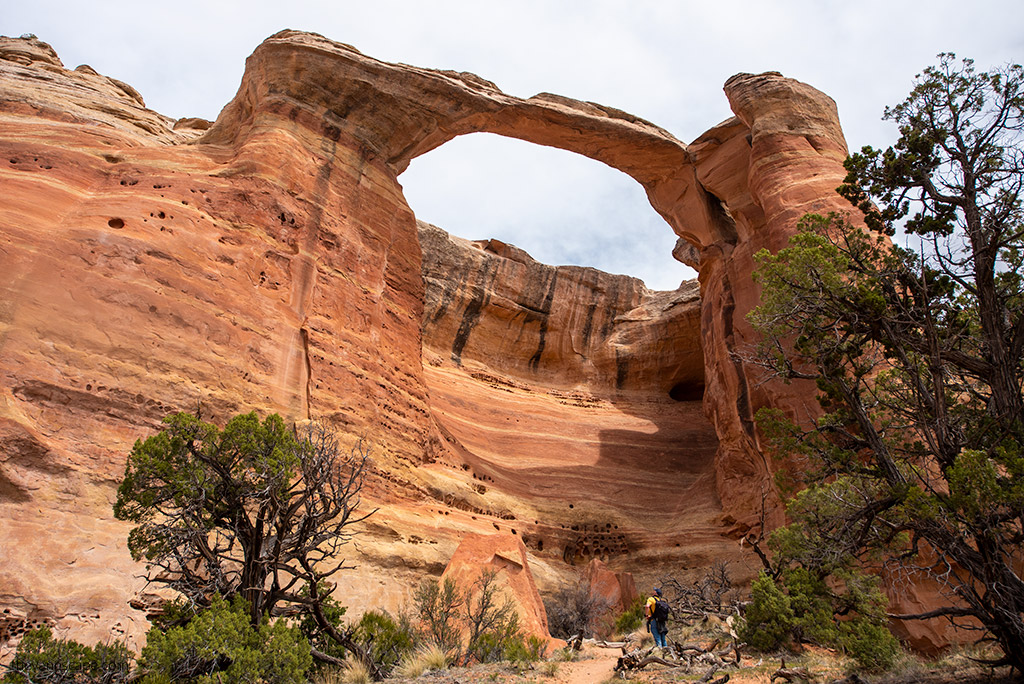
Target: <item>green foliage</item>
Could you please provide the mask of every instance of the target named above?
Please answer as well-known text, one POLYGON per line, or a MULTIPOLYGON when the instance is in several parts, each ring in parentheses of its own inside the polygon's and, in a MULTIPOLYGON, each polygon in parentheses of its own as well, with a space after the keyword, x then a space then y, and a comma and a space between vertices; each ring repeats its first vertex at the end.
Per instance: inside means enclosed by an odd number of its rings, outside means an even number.
POLYGON ((339 659, 345 649, 356 654, 377 675, 372 662, 346 631, 336 629, 343 609, 329 600, 334 585, 325 579, 343 568, 337 564, 340 547, 350 539, 349 526, 368 517, 356 514, 367 452, 360 441, 349 453, 343 453, 332 429, 313 422, 296 434, 277 414, 261 420, 253 413, 235 416, 221 430, 192 414, 180 413, 164 418, 165 430, 133 445, 114 507, 115 517, 134 523, 127 542, 134 559, 147 561, 151 582, 164 584, 181 594, 188 609, 176 610, 161 625, 185 625, 194 609, 210 606, 211 598, 244 596, 249 606, 249 625, 258 629, 263 615, 287 610, 300 616, 303 631, 315 642, 318 651, 339 659))
POLYGON ((614 625, 614 630, 616 634, 624 635, 635 631, 640 628, 643 622, 644 599, 639 597, 633 601, 631 605, 616 618, 614 625))
POLYGON ((100 644, 90 647, 71 640, 53 638, 52 632, 47 626, 28 631, 23 637, 2 681, 6 684, 30 684, 34 682, 48 682, 56 684, 71 684, 77 682, 94 682, 102 684, 119 684, 129 681, 132 668, 133 658, 131 651, 122 643, 100 644))
POLYGON ((312 663, 309 645, 297 628, 288 626, 282 621, 271 622, 264 618, 255 628, 250 624, 247 601, 237 595, 230 603, 216 596, 210 607, 198 613, 187 625, 174 627, 165 632, 157 628, 151 629, 147 637, 147 644, 140 655, 140 669, 146 673, 142 684, 162 684, 174 682, 193 682, 197 684, 238 684, 257 681, 284 684, 305 682, 305 674, 312 663))
POLYGON ((460 619, 460 612, 463 601, 463 593, 452 578, 445 578, 443 583, 433 579, 425 580, 417 590, 414 596, 417 614, 423 624, 427 638, 455 659, 461 654, 460 619))
POLYGON ((443 583, 433 580, 426 580, 415 593, 416 613, 422 624, 427 639, 445 650, 455 662, 466 665, 473 661, 490 662, 513 659, 528 660, 534 652, 546 648, 546 644, 537 645, 533 640, 525 640, 520 630, 519 616, 514 604, 507 598, 501 600, 495 580, 497 575, 496 571, 484 571, 469 589, 463 590, 449 577, 443 583))
POLYGON ((928 614, 956 620, 969 616, 981 622, 1017 669, 1024 672, 1024 584, 1016 570, 1022 551, 1020 520, 1024 518, 1024 298, 1024 68, 1015 64, 988 72, 976 71, 972 62, 943 53, 937 65, 924 70, 907 99, 884 113, 899 126, 900 140, 886 151, 866 147, 846 161, 847 176, 839 191, 863 213, 868 230, 853 225, 844 215, 805 216, 786 249, 756 255, 763 302, 748 317, 761 336, 756 361, 784 382, 814 383, 821 412, 813 424, 797 424, 779 411, 761 411, 758 421, 777 458, 794 474, 786 493, 795 494, 787 509, 792 524, 772 536, 773 576, 783 579, 794 610, 796 632, 805 639, 837 641, 862 662, 891 660, 896 642, 886 633, 882 592, 858 570, 885 563, 896 577, 937 581, 949 603, 928 614), (888 242, 899 228, 921 238, 909 250, 888 242), (829 625, 828 611, 848 617, 829 625))
POLYGON ((835 610, 831 600, 832 595, 824 580, 800 566, 787 568, 784 572, 784 582, 789 598, 794 618, 792 630, 797 640, 804 640, 826 646, 838 643, 839 634, 834 614, 835 610))
POLYGON ((411 653, 415 645, 414 633, 411 625, 405 620, 394 621, 387 613, 376 611, 365 612, 356 627, 354 637, 364 648, 386 677, 399 662, 411 653))
POLYGON ((772 578, 761 572, 751 586, 751 601, 746 610, 745 619, 738 631, 739 638, 755 649, 763 651, 775 650, 789 641, 794 624, 794 615, 789 599, 777 586, 772 578))
POLYGON ((510 650, 515 648, 516 642, 522 643, 519 622, 519 616, 515 606, 509 598, 499 601, 498 588, 496 584, 497 572, 493 570, 484 570, 464 597, 464 623, 467 629, 467 645, 463 658, 464 666, 474 659, 479 662, 492 662, 506 659, 510 650))
POLYGON ((773 652, 793 640, 812 642, 823 646, 841 648, 851 655, 863 670, 884 670, 890 667, 901 652, 899 643, 888 629, 885 608, 887 603, 875 577, 852 571, 839 571, 830 586, 823 577, 797 565, 783 570, 783 580, 778 584, 762 571, 752 585, 751 600, 738 633, 741 639, 757 650, 773 652))
POLYGON ((902 650, 898 641, 885 625, 873 620, 856 618, 839 623, 840 636, 838 642, 855 660, 860 668, 871 671, 884 671, 890 669, 896 661, 902 650))
MULTIPOLYGON (((299 621, 298 626, 301 633, 313 649, 338 660, 344 660, 347 652, 344 646, 328 636, 318 623, 316 618, 309 612, 304 612, 299 621)), ((342 619, 346 612, 346 607, 337 602, 333 597, 327 595, 321 602, 320 607, 325 620, 333 629, 341 631, 342 627, 342 619)), ((314 670, 321 671, 327 665, 317 660, 314 664, 314 670)), ((300 595, 304 598, 310 594, 308 585, 301 590, 300 595)), ((323 583, 320 590, 323 591, 323 583)))
POLYGON ((518 633, 505 640, 503 660, 524 663, 535 663, 542 659, 547 649, 547 641, 533 634, 525 638, 518 633))

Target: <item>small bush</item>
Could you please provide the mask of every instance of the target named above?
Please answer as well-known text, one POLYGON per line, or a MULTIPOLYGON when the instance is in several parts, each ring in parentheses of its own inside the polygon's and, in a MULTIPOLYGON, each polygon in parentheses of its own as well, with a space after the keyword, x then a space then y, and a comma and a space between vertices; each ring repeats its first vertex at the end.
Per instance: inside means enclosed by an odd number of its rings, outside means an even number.
POLYGON ((354 638, 361 644, 386 677, 402 659, 412 652, 414 645, 414 637, 411 625, 404 621, 395 622, 390 615, 379 611, 369 611, 363 615, 355 629, 354 638))
POLYGON ((474 660, 483 663, 518 658, 518 649, 522 644, 518 612, 513 602, 506 596, 499 601, 499 588, 496 583, 497 572, 493 570, 484 570, 464 596, 464 609, 463 618, 467 631, 467 646, 461 663, 465 666, 474 660))
POLYGON ((553 656, 553 659, 563 662, 572 662, 576 660, 578 653, 571 648, 567 647, 558 650, 553 656))
POLYGON ((541 674, 546 677, 556 677, 560 668, 560 663, 557 661, 551 660, 553 661, 545 661, 540 667, 541 674))
POLYGON ((862 669, 879 672, 887 670, 893 666, 901 652, 900 644, 886 626, 865 618, 857 618, 839 623, 840 634, 839 642, 862 669))
POLYGON ((422 622, 428 639, 456 658, 461 654, 459 618, 464 596, 452 578, 446 578, 443 583, 430 579, 424 581, 414 595, 416 613, 422 622))
POLYGON ((106 684, 117 684, 128 681, 132 668, 133 659, 131 651, 122 643, 102 644, 90 647, 71 640, 54 639, 49 627, 41 627, 30 631, 23 636, 16 653, 8 667, 8 671, 1 681, 12 684, 27 684, 31 682, 102 682, 106 684))
POLYGON ((778 648, 789 640, 794 624, 794 615, 789 598, 778 588, 773 580, 762 571, 754 581, 751 588, 751 601, 746 610, 745 620, 738 630, 739 637, 753 648, 763 651, 770 651, 778 648))
POLYGON ((239 595, 229 603, 217 595, 209 608, 198 613, 187 625, 171 628, 166 633, 157 628, 151 629, 147 636, 147 644, 140 656, 140 668, 147 673, 142 684, 165 684, 171 682, 193 682, 197 684, 239 684, 256 681, 271 681, 277 684, 302 684, 312 663, 309 644, 297 629, 279 621, 271 623, 265 618, 255 630, 249 622, 248 603, 239 595))
POLYGON ((786 569, 783 576, 794 616, 793 627, 794 633, 798 640, 803 640, 825 646, 836 644, 839 635, 829 591, 823 579, 814 575, 802 567, 786 569))
POLYGON ((369 670, 365 664, 358 660, 353 659, 346 662, 342 672, 342 681, 346 684, 369 684, 372 680, 369 670))
POLYGON ((643 623, 644 598, 637 597, 633 602, 628 609, 621 613, 616 619, 614 625, 615 634, 625 635, 640 629, 643 623))
POLYGON ((429 671, 441 671, 447 669, 449 663, 448 656, 437 644, 429 644, 412 653, 406 655, 405 659, 395 668, 394 674, 403 678, 416 678, 429 671))
POLYGON ((532 635, 525 639, 521 635, 516 634, 507 642, 502 659, 516 662, 531 663, 537 662, 542 659, 547 648, 547 642, 543 639, 536 636, 532 635))
POLYGON ((588 584, 581 581, 574 586, 563 588, 553 596, 544 601, 551 636, 566 638, 576 635, 593 638, 598 619, 610 610, 610 602, 599 596, 593 595, 588 584))
POLYGON ((473 662, 485 663, 506 660, 529 662, 537 660, 546 648, 546 642, 539 639, 524 639, 520 629, 519 615, 515 605, 507 596, 503 597, 497 582, 497 571, 485 569, 469 589, 463 591, 450 577, 441 583, 431 579, 422 584, 415 594, 415 611, 420 619, 427 640, 439 646, 451 658, 451 662, 465 666, 473 662))

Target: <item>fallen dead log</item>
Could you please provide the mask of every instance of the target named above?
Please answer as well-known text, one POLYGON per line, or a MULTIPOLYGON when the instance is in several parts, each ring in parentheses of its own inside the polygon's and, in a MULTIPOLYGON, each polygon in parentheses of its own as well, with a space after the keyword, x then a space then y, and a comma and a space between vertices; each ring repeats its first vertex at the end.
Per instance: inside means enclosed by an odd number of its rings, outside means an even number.
POLYGON ((715 655, 724 661, 727 656, 734 655, 735 664, 740 667, 741 661, 741 645, 734 641, 728 646, 716 652, 715 655))
POLYGON ((781 666, 772 675, 770 681, 773 684, 777 678, 784 679, 788 682, 792 682, 796 680, 804 682, 816 681, 816 675, 813 674, 805 667, 786 668, 784 657, 781 661, 781 666))
POLYGON ((622 641, 616 642, 611 642, 603 640, 587 640, 588 642, 597 647, 604 648, 622 648, 626 646, 627 642, 622 641))
POLYGON ((628 652, 624 646, 623 654, 618 660, 615 667, 615 671, 630 670, 639 670, 651 664, 661 664, 671 668, 681 667, 681 663, 667 660, 658 656, 653 655, 653 649, 639 650, 628 652))
MULTIPOLYGON (((698 684, 704 684, 708 683, 715 674, 720 668, 716 665, 713 665, 698 681, 697 679, 698 684)), ((725 679, 728 680, 728 674, 725 679)))

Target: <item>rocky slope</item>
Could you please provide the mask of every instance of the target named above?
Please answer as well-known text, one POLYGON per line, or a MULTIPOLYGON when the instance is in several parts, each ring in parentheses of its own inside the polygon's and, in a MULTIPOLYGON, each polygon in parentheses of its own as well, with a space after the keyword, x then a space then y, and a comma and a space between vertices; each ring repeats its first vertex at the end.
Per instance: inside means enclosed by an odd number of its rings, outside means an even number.
POLYGON ((777 466, 761 457, 751 417, 764 404, 802 412, 806 391, 764 383, 733 354, 751 341, 743 316, 757 300, 749 274, 754 251, 783 244, 803 211, 844 209, 834 194, 846 150, 832 101, 812 88, 774 74, 730 78, 725 91, 737 115, 686 146, 664 130, 617 110, 549 94, 514 99, 478 76, 383 63, 317 35, 286 31, 269 38, 250 56, 239 92, 215 122, 172 121, 148 109, 136 91, 85 66, 67 70, 50 47, 34 39, 0 39, 0 514, 0 611, 0 640, 41 619, 74 628, 87 641, 120 630, 138 645, 148 598, 124 544, 127 527, 111 519, 110 506, 130 443, 155 431, 166 413, 198 407, 216 422, 242 410, 275 411, 294 421, 321 419, 375 445, 365 504, 380 507, 351 548, 359 567, 345 574, 345 601, 356 611, 369 606, 400 607, 422 577, 441 574, 462 538, 477 533, 515 535, 524 543, 535 582, 543 593, 575 579, 583 560, 603 557, 612 569, 635 571, 642 587, 664 572, 698 572, 713 559, 732 559, 740 577, 755 570, 735 540, 756 521, 761 493, 777 466), (488 131, 575 151, 625 171, 644 186, 654 206, 680 238, 676 256, 699 269, 700 279, 673 292, 650 292, 637 280, 580 268, 543 266, 509 244, 464 241, 416 222, 398 180, 410 160, 460 134, 488 131))

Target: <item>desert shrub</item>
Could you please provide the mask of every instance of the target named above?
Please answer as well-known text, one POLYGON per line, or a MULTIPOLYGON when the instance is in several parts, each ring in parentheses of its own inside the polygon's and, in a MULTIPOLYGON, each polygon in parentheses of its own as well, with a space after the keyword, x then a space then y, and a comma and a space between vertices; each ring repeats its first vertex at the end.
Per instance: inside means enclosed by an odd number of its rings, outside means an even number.
POLYGON ((783 571, 781 587, 762 571, 752 585, 751 600, 738 636, 753 648, 764 651, 777 649, 792 639, 813 642, 824 646, 841 648, 853 658, 861 669, 876 671, 889 670, 901 652, 900 644, 887 627, 886 600, 879 588, 877 578, 859 572, 837 571, 834 575, 842 584, 831 588, 823 578, 797 566, 783 571))
POLYGON ((452 578, 446 578, 443 583, 433 579, 424 580, 414 595, 415 610, 423 626, 426 638, 454 657, 458 656, 461 649, 460 638, 460 614, 463 601, 463 594, 452 578))
POLYGON ((490 626, 483 628, 469 640, 462 661, 463 665, 467 665, 473 661, 484 663, 504 661, 529 661, 528 652, 519 629, 518 615, 512 612, 509 616, 505 616, 490 626))
POLYGON ((497 571, 485 569, 477 579, 470 590, 465 593, 463 602, 464 610, 463 617, 467 630, 467 646, 462 661, 465 666, 474 659, 480 662, 492 662, 511 659, 516 659, 512 652, 522 640, 519 622, 519 616, 515 606, 507 596, 500 600, 496 583, 497 571))
POLYGON ((2 681, 6 684, 27 684, 33 682, 50 682, 56 684, 70 684, 74 682, 93 682, 105 684, 119 684, 128 680, 131 673, 133 660, 131 651, 122 643, 102 644, 90 647, 71 640, 53 638, 52 632, 47 626, 31 630, 24 635, 2 681))
POLYGON ((614 625, 615 634, 628 634, 635 631, 640 628, 643 623, 643 618, 644 602, 643 598, 639 597, 633 601, 631 605, 616 618, 614 625))
POLYGON ((567 638, 576 635, 593 638, 598 619, 610 610, 610 603, 605 599, 592 593, 587 583, 581 582, 569 587, 564 587, 555 594, 544 601, 550 631, 553 636, 567 638))
POLYGON ((543 657, 547 647, 547 642, 543 639, 534 635, 525 638, 518 633, 506 641, 502 660, 512 661, 526 663, 532 663, 540 661, 543 657))
POLYGON ((576 660, 578 655, 576 651, 569 647, 566 647, 559 650, 553 654, 552 658, 561 662, 572 662, 576 660))
POLYGON ((902 651, 899 642, 885 625, 863 618, 857 618, 839 623, 839 643, 862 669, 873 671, 884 671, 891 668, 902 651))
POLYGON ((541 674, 546 677, 556 677, 560 668, 560 662, 551 660, 545 662, 541 665, 540 670, 541 674))
POLYGON ((140 667, 145 673, 142 684, 168 684, 172 682, 188 682, 198 684, 241 684, 245 682, 262 681, 278 684, 301 684, 312 662, 309 645, 298 629, 280 621, 270 622, 265 617, 255 629, 249 622, 249 603, 238 595, 230 603, 219 597, 215 597, 210 607, 200 612, 186 625, 174 627, 165 632, 153 627, 147 636, 147 644, 140 655, 140 667))
POLYGON ((358 660, 353 659, 347 662, 341 672, 341 680, 346 684, 369 684, 372 680, 368 667, 362 662, 358 660))
POLYGON ((784 570, 785 584, 794 616, 793 627, 794 634, 798 640, 804 640, 826 646, 836 644, 839 635, 832 602, 829 598, 830 593, 823 579, 814 575, 801 566, 784 570))
MULTIPOLYGON (((538 647, 530 640, 524 640, 520 630, 519 616, 513 601, 500 595, 496 571, 484 571, 468 590, 462 590, 450 577, 442 583, 429 579, 421 585, 414 596, 416 614, 420 619, 426 639, 442 648, 453 661, 467 666, 470 662, 493 662, 512 659, 529 660, 538 647)), ((541 653, 547 644, 540 644, 541 653)))
POLYGON ((412 652, 415 643, 412 626, 405 620, 401 619, 397 622, 384 612, 376 611, 369 611, 362 616, 356 627, 354 637, 370 655, 385 676, 390 673, 400 661, 412 652))
POLYGON ((428 644, 406 655, 402 662, 394 669, 393 674, 403 678, 417 678, 426 672, 445 670, 449 664, 448 654, 435 644, 428 644))
POLYGON ((746 610, 745 621, 741 624, 738 634, 741 640, 757 650, 766 651, 774 650, 789 640, 794 624, 794 616, 789 597, 782 592, 772 579, 762 571, 754 581, 751 588, 751 601, 746 610))

